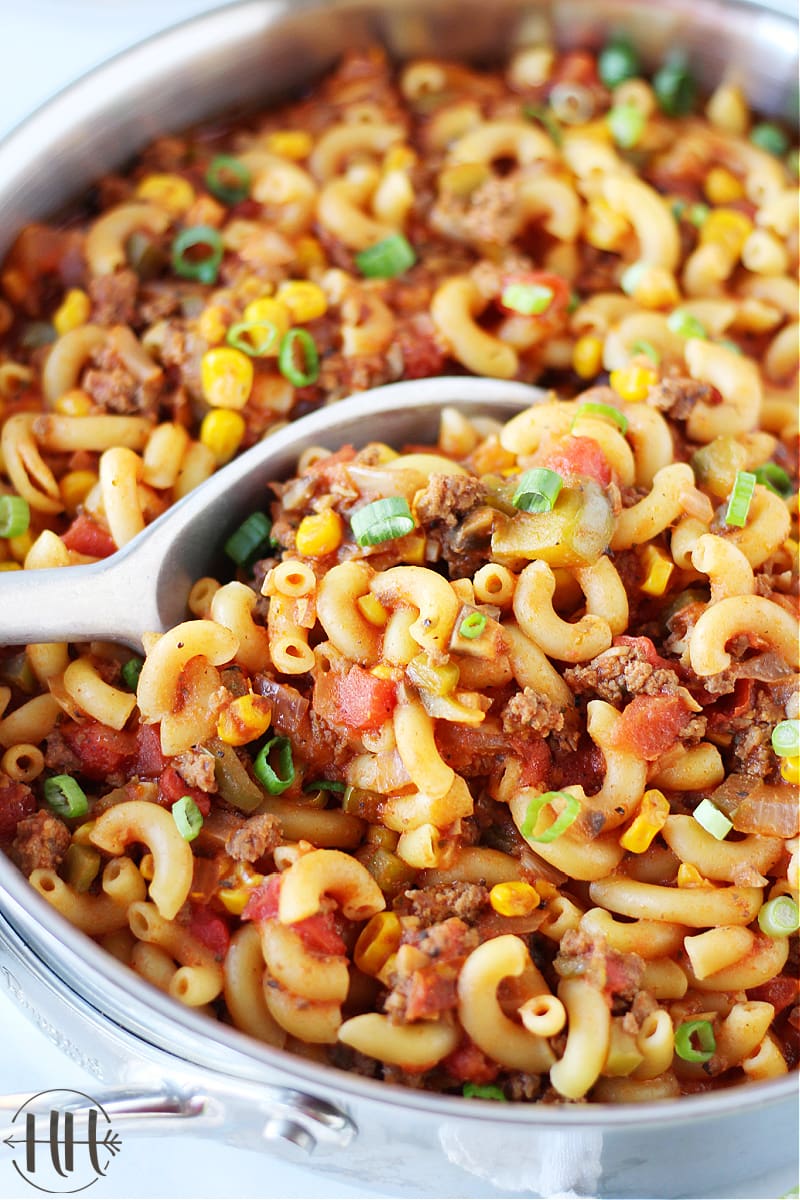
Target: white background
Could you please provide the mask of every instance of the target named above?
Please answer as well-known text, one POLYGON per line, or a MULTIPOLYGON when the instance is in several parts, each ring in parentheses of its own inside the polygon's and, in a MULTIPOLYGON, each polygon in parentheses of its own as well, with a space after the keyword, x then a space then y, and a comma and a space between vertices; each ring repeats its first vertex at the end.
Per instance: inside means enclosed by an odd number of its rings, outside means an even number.
MULTIPOLYGON (((101 60, 155 30, 214 5, 208 0, 0 0, 1 59, 0 66, 0 136, 51 95, 101 60)), ((310 1171, 249 1152, 172 1133, 168 1139, 146 1138, 126 1141, 107 1178, 93 1186, 88 1194, 98 1200, 167 1198, 171 1200, 231 1200, 235 1197, 334 1198, 348 1199, 369 1196, 395 1196, 390 1181, 373 1181, 368 1189, 358 1189, 310 1171)), ((31 1095, 43 1089, 63 1087, 93 1092, 93 1080, 47 1041, 4 996, 0 995, 0 1092, 31 1095)), ((797 1183, 785 1171, 725 1194, 731 1199, 750 1197, 779 1198, 797 1183)), ((25 1186, 12 1168, 10 1151, 0 1144, 0 1200, 17 1200, 25 1186)), ((708 1200, 722 1200, 722 1193, 708 1193, 708 1200)), ((40 1195, 27 1188, 28 1198, 40 1195)))

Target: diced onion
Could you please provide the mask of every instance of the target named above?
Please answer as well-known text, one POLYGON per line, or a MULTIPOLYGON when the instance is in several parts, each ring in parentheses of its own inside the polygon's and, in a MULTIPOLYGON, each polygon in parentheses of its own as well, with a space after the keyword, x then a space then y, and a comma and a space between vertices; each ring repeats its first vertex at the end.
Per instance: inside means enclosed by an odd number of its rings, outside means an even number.
POLYGON ((692 814, 695 820, 709 833, 717 840, 724 840, 733 827, 733 823, 707 798, 701 801, 692 814))

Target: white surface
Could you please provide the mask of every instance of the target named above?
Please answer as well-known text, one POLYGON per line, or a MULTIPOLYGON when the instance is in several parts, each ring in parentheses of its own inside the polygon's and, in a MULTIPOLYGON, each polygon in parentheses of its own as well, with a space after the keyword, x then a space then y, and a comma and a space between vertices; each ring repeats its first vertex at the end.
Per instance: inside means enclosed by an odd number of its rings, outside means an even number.
MULTIPOLYGON (((0 136, 48 97, 96 63, 155 30, 214 5, 201 0, 31 0, 0 0, 3 58, 0 81, 0 136)), ((107 1178, 93 1186, 88 1194, 98 1200, 169 1198, 173 1200, 227 1200, 234 1197, 335 1198, 346 1200, 394 1193, 354 1188, 320 1174, 245 1151, 173 1133, 167 1139, 150 1137, 124 1141, 119 1157, 112 1162, 107 1178)), ((33 1028, 6 997, 0 994, 0 1093, 32 1095, 43 1089, 70 1088, 93 1093, 96 1083, 33 1028)), ((776 1199, 797 1184, 785 1171, 771 1177, 724 1194, 730 1200, 776 1199)), ((0 1143, 0 1200, 16 1200, 24 1192, 29 1198, 40 1194, 23 1184, 12 1167, 11 1152, 0 1143)), ((721 1192, 693 1200, 724 1200, 721 1192)))

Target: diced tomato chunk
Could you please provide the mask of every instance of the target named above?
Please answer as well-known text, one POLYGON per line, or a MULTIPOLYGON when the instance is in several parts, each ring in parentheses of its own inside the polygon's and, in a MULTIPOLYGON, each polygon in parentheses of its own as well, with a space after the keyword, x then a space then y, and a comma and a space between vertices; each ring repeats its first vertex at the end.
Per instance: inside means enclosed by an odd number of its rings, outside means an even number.
POLYGON ((242 915, 243 920, 261 921, 277 917, 280 890, 282 881, 281 873, 274 873, 266 878, 264 882, 252 891, 242 915))
POLYGON ((158 777, 165 769, 167 761, 161 750, 159 725, 141 725, 137 731, 138 742, 136 772, 139 776, 150 779, 158 777))
POLYGON ((460 1081, 478 1084, 490 1084, 496 1079, 500 1069, 499 1065, 491 1061, 470 1038, 466 1038, 455 1050, 443 1060, 442 1065, 451 1076, 460 1081))
POLYGON ((105 530, 86 514, 82 513, 74 519, 66 533, 62 536, 62 540, 69 550, 85 555, 100 558, 106 557, 116 552, 117 547, 110 533, 105 530))
POLYGON ((306 949, 313 953, 324 955, 342 955, 346 953, 346 945, 335 926, 335 921, 332 913, 320 913, 295 923, 289 927, 299 935, 306 949))
POLYGON ((625 645, 636 649, 654 669, 676 669, 677 664, 661 657, 657 651, 651 638, 643 636, 619 635, 613 638, 613 646, 625 645))
POLYGON ((664 695, 647 696, 642 695, 634 698, 624 710, 612 738, 612 744, 622 751, 635 754, 647 761, 654 761, 674 745, 691 715, 681 697, 664 695))
POLYGON ((9 780, 4 785, 0 786, 0 842, 11 841, 15 836, 18 823, 25 818, 31 816, 37 809, 36 799, 28 785, 15 781, 9 780))
POLYGON ((441 964, 432 964, 414 972, 408 994, 405 1017, 409 1022, 421 1019, 435 1019, 443 1012, 456 1007, 458 998, 455 972, 441 964))
POLYGON ((780 975, 754 988, 748 989, 748 998, 753 1000, 766 1002, 774 1006, 776 1015, 794 1003, 800 995, 800 979, 780 975))
MULTIPOLYGON (((300 936, 307 950, 322 955, 340 955, 346 953, 346 946, 336 927, 335 918, 332 913, 319 913, 288 926, 300 936)), ((274 873, 253 891, 242 914, 242 919, 256 921, 277 920, 282 877, 280 873, 274 873)))
POLYGON ((80 760, 82 773, 91 779, 103 780, 110 774, 118 772, 131 766, 137 751, 137 736, 135 732, 112 729, 93 720, 80 723, 67 722, 59 726, 59 731, 80 760))
POLYGON ((378 729, 390 718, 397 700, 395 683, 391 680, 380 679, 355 664, 345 672, 330 672, 318 678, 315 684, 313 704, 317 712, 328 720, 358 730, 378 729))
POLYGON ((214 955, 218 962, 223 960, 230 944, 230 931, 224 919, 219 915, 213 912, 206 906, 193 906, 188 928, 190 933, 207 947, 214 955))
POLYGON ((204 818, 209 815, 211 804, 209 795, 198 788, 190 787, 173 767, 169 766, 159 776, 159 789, 156 802, 165 807, 171 807, 184 796, 189 796, 195 803, 204 818))
POLYGON ((613 478, 611 468, 599 444, 592 438, 581 436, 568 436, 546 453, 542 464, 568 480, 577 477, 588 477, 594 479, 603 487, 607 487, 613 478))

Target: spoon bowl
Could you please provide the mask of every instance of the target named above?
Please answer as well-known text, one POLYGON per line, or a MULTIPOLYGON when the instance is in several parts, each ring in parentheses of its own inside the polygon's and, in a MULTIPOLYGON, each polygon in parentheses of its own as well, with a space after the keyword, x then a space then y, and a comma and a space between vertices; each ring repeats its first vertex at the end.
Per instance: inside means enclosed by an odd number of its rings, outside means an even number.
POLYGON ((547 393, 525 384, 483 378, 446 376, 391 384, 362 393, 292 422, 240 456, 182 499, 115 554, 93 564, 41 570, 0 573, 0 645, 100 640, 123 644, 140 651, 144 632, 162 632, 185 619, 188 594, 195 579, 214 572, 224 542, 250 512, 266 507, 268 482, 291 476, 304 449, 324 444, 333 451, 348 442, 358 447, 377 439, 390 443, 408 441, 408 409, 416 410, 415 440, 435 440, 443 407, 454 406, 468 416, 489 416, 502 421, 528 405, 542 401, 547 393))

